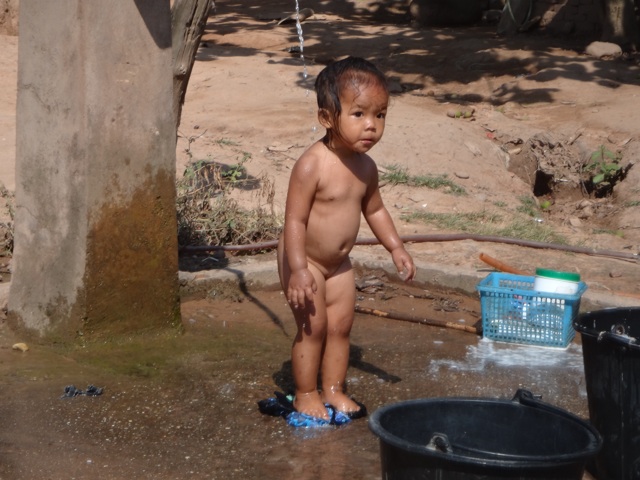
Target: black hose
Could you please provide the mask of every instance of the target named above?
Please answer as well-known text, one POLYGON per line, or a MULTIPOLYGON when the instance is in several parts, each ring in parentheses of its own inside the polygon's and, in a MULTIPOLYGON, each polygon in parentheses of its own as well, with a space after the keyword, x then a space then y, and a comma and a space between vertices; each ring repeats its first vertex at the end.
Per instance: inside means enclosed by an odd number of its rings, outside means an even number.
MULTIPOLYGON (((524 240, 506 237, 471 234, 431 234, 409 235, 400 237, 403 242, 408 243, 442 242, 468 240, 483 242, 502 243, 540 249, 547 249, 598 256, 637 261, 640 257, 638 253, 630 253, 607 250, 601 250, 550 243, 524 240)), ((197 253, 215 251, 225 251, 232 252, 265 250, 277 248, 278 240, 269 241, 245 245, 219 245, 197 246, 184 246, 179 249, 180 253, 197 253)), ((358 238, 355 245, 376 245, 381 244, 377 238, 358 238)))

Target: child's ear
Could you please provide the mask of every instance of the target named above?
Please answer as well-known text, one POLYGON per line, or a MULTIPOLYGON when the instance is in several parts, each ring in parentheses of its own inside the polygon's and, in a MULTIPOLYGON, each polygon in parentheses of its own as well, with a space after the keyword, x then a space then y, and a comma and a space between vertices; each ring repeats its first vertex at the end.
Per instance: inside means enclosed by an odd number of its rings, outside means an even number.
POLYGON ((322 109, 322 108, 318 110, 318 118, 319 122, 324 128, 328 129, 332 128, 332 120, 330 115, 327 109, 322 109))

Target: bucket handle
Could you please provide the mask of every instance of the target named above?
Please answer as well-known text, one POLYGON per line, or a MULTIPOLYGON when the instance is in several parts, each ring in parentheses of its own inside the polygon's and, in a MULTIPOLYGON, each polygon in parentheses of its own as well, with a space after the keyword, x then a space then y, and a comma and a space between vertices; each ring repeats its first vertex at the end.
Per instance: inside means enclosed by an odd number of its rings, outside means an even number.
POLYGON ((447 435, 443 433, 438 433, 434 432, 434 433, 426 447, 427 449, 435 451, 442 453, 452 453, 453 449, 451 445, 447 435))
POLYGON ((560 409, 541 400, 541 395, 535 395, 528 390, 522 388, 517 390, 512 400, 528 407, 537 408, 551 412, 555 414, 569 417, 572 415, 560 409))
POLYGON ((603 331, 598 334, 598 342, 606 341, 610 341, 617 344, 628 347, 633 346, 637 346, 637 339, 628 335, 626 325, 618 324, 611 327, 610 331, 603 331))
POLYGON ((461 451, 468 455, 469 453, 473 457, 488 459, 506 460, 515 459, 521 460, 525 457, 522 455, 514 455, 505 453, 495 452, 459 445, 452 445, 447 435, 443 433, 435 433, 435 431, 426 447, 427 449, 444 454, 456 454, 461 455, 461 451))

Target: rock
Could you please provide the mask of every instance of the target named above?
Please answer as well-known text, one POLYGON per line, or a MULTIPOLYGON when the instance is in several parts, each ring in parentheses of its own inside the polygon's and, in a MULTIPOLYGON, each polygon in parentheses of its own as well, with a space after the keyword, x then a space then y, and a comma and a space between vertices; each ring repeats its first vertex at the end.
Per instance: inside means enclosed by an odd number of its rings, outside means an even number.
POLYGON ((570 225, 574 227, 580 227, 582 226, 582 222, 579 218, 575 217, 570 217, 569 220, 570 225))
POLYGON ((13 345, 12 348, 13 350, 17 350, 23 352, 25 352, 29 350, 28 344, 20 342, 13 345))
POLYGON ((474 144, 470 142, 464 142, 464 144, 474 156, 482 156, 482 152, 479 147, 478 147, 474 144))
POLYGON ((467 179, 469 178, 469 174, 467 172, 463 171, 457 171, 453 174, 458 178, 463 179, 467 179))
POLYGON ((597 58, 603 58, 607 57, 616 58, 620 57, 622 54, 622 50, 620 46, 616 44, 607 42, 603 42, 595 41, 588 45, 585 51, 587 55, 597 58))
POLYGON ((620 271, 616 270, 613 270, 609 272, 609 276, 612 278, 618 278, 622 276, 622 274, 620 271))
POLYGON ((594 214, 593 208, 589 206, 588 206, 584 208, 583 208, 578 216, 581 219, 587 219, 593 216, 594 214))

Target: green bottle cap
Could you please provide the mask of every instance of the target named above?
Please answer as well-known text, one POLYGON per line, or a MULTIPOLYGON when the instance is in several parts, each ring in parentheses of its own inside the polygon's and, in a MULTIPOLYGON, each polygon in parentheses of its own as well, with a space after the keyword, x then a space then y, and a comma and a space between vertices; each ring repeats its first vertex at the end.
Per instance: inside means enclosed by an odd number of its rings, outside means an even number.
POLYGON ((538 268, 536 271, 536 276, 560 280, 575 282, 580 282, 580 275, 576 273, 558 271, 547 269, 538 268))

